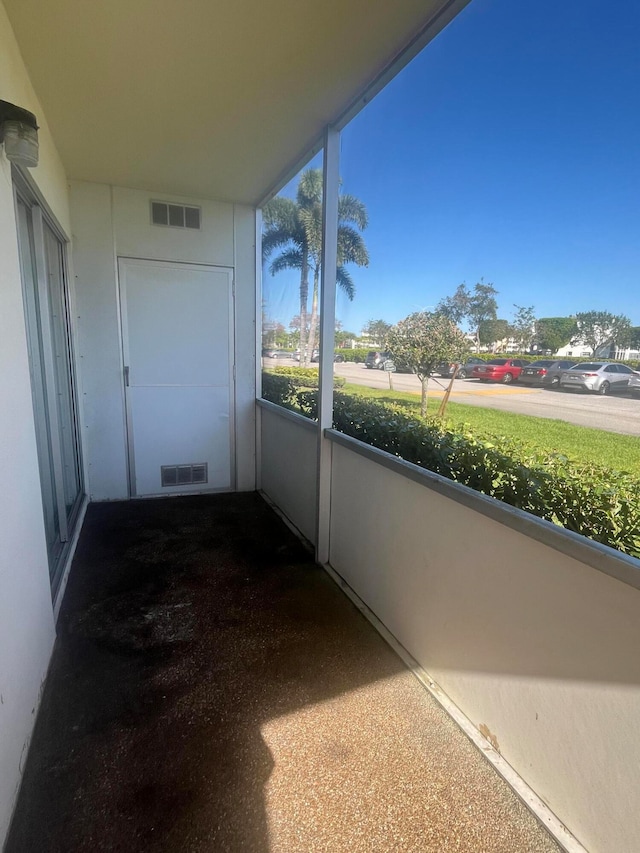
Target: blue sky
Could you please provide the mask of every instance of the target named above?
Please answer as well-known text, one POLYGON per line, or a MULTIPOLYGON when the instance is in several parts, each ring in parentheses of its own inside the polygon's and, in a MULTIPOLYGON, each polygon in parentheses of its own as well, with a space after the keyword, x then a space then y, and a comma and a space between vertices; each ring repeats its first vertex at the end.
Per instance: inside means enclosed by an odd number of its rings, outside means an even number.
MULTIPOLYGON (((640 326, 640 6, 628 0, 605 6, 593 0, 540 0, 536 4, 501 0, 475 0, 343 131, 341 154, 343 189, 363 199, 371 222, 364 234, 371 258, 369 269, 351 268, 358 292, 353 303, 339 297, 337 313, 346 328, 358 333, 366 319, 398 320, 413 311, 432 307, 461 283, 492 282, 499 292, 499 315, 511 320, 514 304, 535 306, 537 316, 558 316, 596 308, 625 314, 640 326)), ((295 278, 266 276, 264 283, 269 315, 285 321, 295 312, 295 278)))

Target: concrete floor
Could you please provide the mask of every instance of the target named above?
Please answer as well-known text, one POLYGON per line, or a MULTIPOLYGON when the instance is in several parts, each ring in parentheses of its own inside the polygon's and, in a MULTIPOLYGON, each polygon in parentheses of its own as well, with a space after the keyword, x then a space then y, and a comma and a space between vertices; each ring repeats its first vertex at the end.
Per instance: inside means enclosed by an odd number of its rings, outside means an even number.
POLYGON ((59 624, 59 635, 6 853, 81 853, 99 851, 190 853, 309 853, 439 851, 551 853, 559 849, 484 759, 257 495, 247 494, 91 505, 85 522, 59 624))

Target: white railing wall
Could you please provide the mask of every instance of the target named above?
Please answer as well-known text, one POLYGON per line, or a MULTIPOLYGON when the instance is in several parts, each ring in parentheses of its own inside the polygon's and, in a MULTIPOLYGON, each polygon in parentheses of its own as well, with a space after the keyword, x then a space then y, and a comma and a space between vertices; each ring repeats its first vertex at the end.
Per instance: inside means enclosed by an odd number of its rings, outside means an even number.
MULTIPOLYGON (((569 542, 558 542, 568 552, 576 538, 539 520, 333 432, 330 564, 481 732, 496 744, 502 755, 589 851, 631 853, 640 847, 640 590, 613 576, 609 570, 638 583, 636 562, 594 545, 591 561, 602 571, 549 545, 556 533, 569 542)), ((576 552, 588 545, 575 541, 576 552)))
POLYGON ((317 519, 317 424, 301 416, 260 399, 261 477, 261 490, 309 542, 315 544, 317 519))

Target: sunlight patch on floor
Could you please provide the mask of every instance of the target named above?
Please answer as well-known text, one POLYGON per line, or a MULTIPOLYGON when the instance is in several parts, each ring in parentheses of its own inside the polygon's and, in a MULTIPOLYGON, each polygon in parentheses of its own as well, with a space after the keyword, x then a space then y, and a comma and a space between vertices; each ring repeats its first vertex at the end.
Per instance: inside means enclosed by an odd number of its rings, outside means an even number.
POLYGON ((407 671, 263 724, 261 734, 273 758, 274 767, 264 791, 271 853, 317 853, 391 851, 395 853, 453 850, 474 853, 478 851, 557 851, 556 846, 456 726, 407 671))

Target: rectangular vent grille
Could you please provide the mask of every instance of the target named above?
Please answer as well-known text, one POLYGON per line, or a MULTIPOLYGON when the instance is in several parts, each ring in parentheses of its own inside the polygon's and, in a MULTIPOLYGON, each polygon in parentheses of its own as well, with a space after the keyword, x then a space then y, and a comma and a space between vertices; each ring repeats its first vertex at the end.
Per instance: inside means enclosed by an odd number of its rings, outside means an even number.
POLYGON ((192 464, 165 466, 161 466, 161 483, 163 487, 177 486, 195 484, 206 484, 208 481, 208 463, 196 463, 192 464))
POLYGON ((166 226, 199 230, 201 227, 201 210, 199 207, 189 206, 163 202, 151 201, 151 218, 154 225, 166 226))

